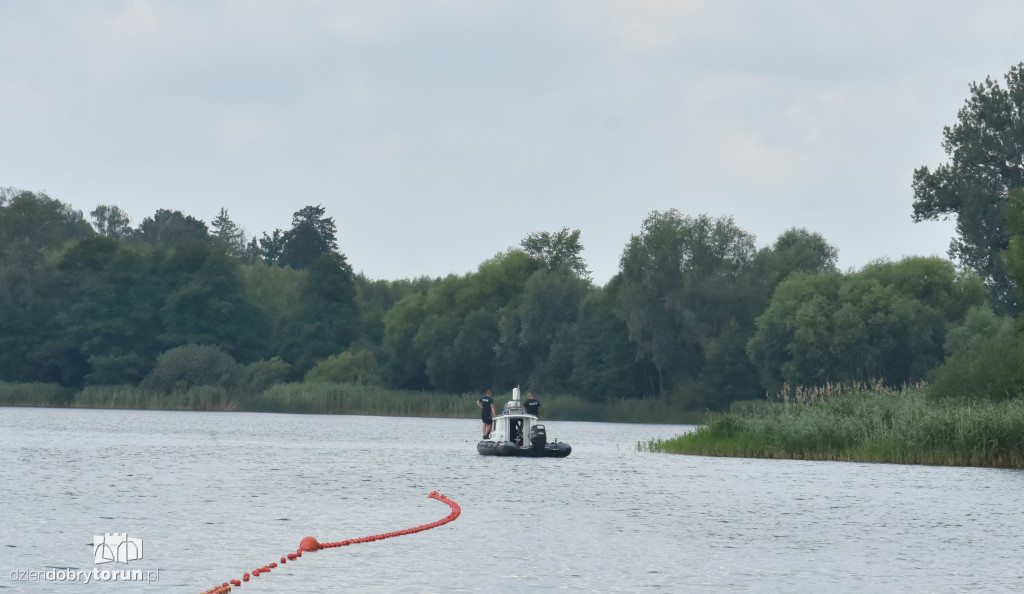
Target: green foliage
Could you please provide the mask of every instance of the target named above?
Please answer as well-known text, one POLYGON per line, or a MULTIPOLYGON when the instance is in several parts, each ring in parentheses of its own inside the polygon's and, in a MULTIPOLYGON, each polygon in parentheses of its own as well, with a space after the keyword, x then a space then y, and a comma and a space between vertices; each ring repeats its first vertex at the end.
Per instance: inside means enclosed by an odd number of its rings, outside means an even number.
POLYGON ((345 350, 357 336, 359 325, 359 314, 355 301, 355 290, 354 275, 343 254, 327 253, 319 257, 306 271, 293 315, 288 321, 288 327, 284 334, 279 353, 282 359, 292 364, 297 374, 304 374, 318 361, 345 350))
POLYGON ((984 289, 977 277, 957 275, 950 262, 934 258, 907 258, 899 262, 876 262, 857 273, 812 275, 797 272, 779 285, 767 309, 757 320, 757 330, 747 343, 747 352, 758 371, 763 385, 770 391, 778 391, 785 382, 792 385, 822 385, 832 382, 849 383, 879 380, 893 386, 920 381, 942 360, 947 327, 960 323, 969 308, 984 301, 984 289))
POLYGON ((159 356, 153 369, 142 382, 141 388, 167 393, 186 391, 196 386, 216 386, 224 388, 231 388, 237 384, 241 373, 241 368, 230 355, 220 348, 215 346, 188 344, 167 351, 159 356))
POLYGON ((972 306, 965 315, 962 323, 952 325, 947 332, 944 347, 944 353, 948 356, 970 349, 974 349, 985 341, 990 340, 1000 333, 1009 331, 1013 323, 1012 318, 997 315, 987 303, 980 306, 972 306))
POLYGON ((244 362, 258 360, 266 353, 269 325, 261 310, 254 305, 247 294, 239 272, 240 264, 225 253, 211 250, 207 245, 187 244, 176 250, 168 261, 168 271, 173 273, 173 287, 162 306, 161 315, 164 331, 160 338, 167 345, 196 344, 216 344, 228 351, 233 357, 244 362))
POLYGON ((291 330, 292 321, 298 317, 298 309, 303 288, 303 281, 307 273, 287 267, 281 267, 260 262, 241 267, 239 271, 248 298, 262 313, 269 325, 269 352, 279 353, 291 330))
POLYGON ((1007 233, 1010 238, 1007 249, 1002 253, 1002 258, 1006 265, 1009 273, 1018 287, 1024 286, 1024 188, 1015 188, 1008 193, 1007 216, 1007 233))
POLYGON ((166 250, 175 248, 190 242, 202 244, 209 244, 209 234, 207 225, 203 221, 175 210, 158 209, 153 217, 148 217, 143 220, 135 234, 142 241, 159 250, 166 250))
POLYGON ((293 214, 292 228, 281 236, 283 242, 277 261, 283 266, 288 266, 300 270, 309 267, 323 255, 337 253, 336 226, 332 217, 324 217, 325 209, 321 206, 306 206, 293 214))
POLYGON ((14 382, 0 381, 0 406, 29 406, 48 407, 53 406, 60 407, 67 406, 74 400, 74 391, 68 388, 55 383, 21 382, 14 382))
POLYGON ((426 373, 425 357, 414 342, 426 316, 426 294, 414 293, 399 300, 383 317, 384 331, 382 349, 385 355, 384 374, 388 385, 402 389, 420 390, 429 388, 430 381, 426 373))
POLYGON ((120 208, 114 205, 100 205, 90 212, 95 230, 102 236, 115 240, 126 240, 132 237, 133 231, 130 225, 130 218, 128 214, 120 208))
POLYGON ((981 403, 950 399, 937 401, 927 398, 923 390, 909 389, 901 391, 852 389, 830 398, 802 404, 779 402, 737 407, 727 413, 713 416, 707 424, 691 433, 668 440, 656 440, 643 445, 647 450, 703 455, 873 462, 1011 467, 1024 468, 1024 399, 1015 399, 997 403, 981 403))
POLYGON ((520 244, 526 253, 532 258, 540 263, 541 267, 550 272, 556 272, 566 270, 579 279, 590 280, 590 273, 582 256, 583 247, 580 241, 580 229, 570 231, 567 227, 556 233, 544 232, 532 232, 520 244))
MULTIPOLYGON (((741 368, 748 364, 742 349, 722 347, 736 343, 729 334, 752 332, 754 320, 765 298, 757 288, 754 260, 756 252, 753 236, 737 227, 731 218, 712 219, 706 215, 691 218, 673 210, 662 213, 655 211, 645 219, 642 233, 632 237, 621 258, 622 283, 618 293, 619 308, 641 357, 649 358, 658 370, 658 393, 678 393, 690 385, 700 385, 710 357, 726 357, 732 360, 720 363, 719 368, 741 368)), ((749 397, 759 390, 754 383, 741 389, 749 397)), ((720 407, 729 403, 725 401, 713 404, 720 407)), ((697 400, 706 401, 706 396, 696 396, 697 400)))
POLYGON ((579 316, 575 327, 573 353, 573 367, 570 379, 571 391, 590 401, 596 401, 654 396, 657 388, 657 372, 650 360, 639 356, 636 345, 629 340, 629 332, 626 323, 617 313, 618 289, 621 284, 621 277, 614 277, 604 289, 589 293, 581 303, 579 316))
POLYGON ((68 205, 45 194, 10 189, 10 195, 0 207, 0 265, 7 265, 28 259, 35 263, 42 251, 59 248, 65 243, 92 236, 94 232, 80 211, 74 210, 68 205))
POLYGON ((227 209, 222 207, 217 216, 211 224, 213 231, 211 238, 215 247, 233 257, 241 258, 246 255, 248 248, 244 230, 230 219, 227 209))
POLYGON ((360 414, 365 415, 478 418, 474 402, 478 396, 473 394, 456 395, 443 393, 398 391, 365 384, 307 383, 278 384, 264 393, 250 395, 239 400, 239 407, 243 410, 262 412, 278 412, 324 414, 360 414))
MULTIPOLYGON (((262 236, 258 241, 258 246, 250 244, 250 247, 258 247, 257 252, 264 261, 269 264, 278 264, 285 245, 285 234, 279 229, 275 229, 270 236, 264 231, 262 236)), ((253 242, 257 242, 254 237, 253 242)))
POLYGON ((304 383, 348 383, 380 385, 382 377, 380 366, 373 352, 368 349, 350 349, 319 362, 307 372, 303 380, 304 383))
POLYGON ((402 315, 385 318, 385 337, 389 372, 402 369, 406 378, 410 378, 422 368, 433 388, 455 393, 482 391, 495 381, 498 366, 496 348, 501 338, 500 321, 505 312, 514 310, 520 303, 526 281, 537 268, 537 263, 523 252, 512 249, 481 264, 476 273, 463 276, 449 276, 431 287, 423 299, 414 298, 396 304, 402 315), (401 336, 407 336, 414 331, 411 350, 403 349, 404 361, 394 359, 400 354, 396 340, 401 336))
POLYGON ((1018 327, 1011 327, 990 338, 979 337, 969 343, 968 347, 958 351, 948 358, 942 366, 935 370, 933 382, 928 391, 933 398, 958 397, 998 400, 1017 398, 1024 395, 1024 333, 1018 327))
POLYGON ((838 272, 837 264, 838 252, 837 248, 827 242, 824 237, 817 233, 812 233, 805 229, 791 228, 780 235, 770 249, 765 249, 758 253, 759 264, 765 268, 763 274, 770 288, 774 289, 779 283, 795 272, 802 272, 812 274, 838 272))
POLYGON ((943 129, 943 147, 951 160, 931 171, 926 165, 914 171, 914 221, 945 219, 956 216, 958 237, 952 241, 949 253, 980 275, 991 289, 994 309, 1000 313, 1016 313, 1019 307, 1019 295, 1011 280, 1001 254, 1008 246, 1009 234, 1006 223, 1008 191, 1024 185, 1024 62, 1010 68, 1005 77, 1005 88, 991 78, 970 85, 970 96, 958 113, 958 122, 943 129))
POLYGON ((247 365, 242 369, 239 384, 240 388, 251 393, 262 392, 276 384, 283 383, 292 375, 292 366, 279 358, 275 357, 269 360, 260 361, 247 365))
POLYGON ((591 290, 589 283, 566 269, 557 269, 555 273, 543 268, 530 275, 523 288, 523 294, 516 304, 503 308, 499 323, 500 335, 496 345, 497 380, 506 383, 527 383, 535 390, 552 391, 563 391, 567 389, 573 366, 573 335, 582 300, 591 290))
POLYGON ((159 312, 163 295, 156 271, 160 257, 152 252, 103 237, 81 240, 69 249, 58 263, 64 285, 63 298, 65 302, 58 315, 58 320, 64 329, 61 336, 67 349, 76 349, 88 362, 88 368, 82 371, 84 378, 77 378, 88 384, 137 384, 149 371, 162 348, 157 338, 161 328, 159 312))

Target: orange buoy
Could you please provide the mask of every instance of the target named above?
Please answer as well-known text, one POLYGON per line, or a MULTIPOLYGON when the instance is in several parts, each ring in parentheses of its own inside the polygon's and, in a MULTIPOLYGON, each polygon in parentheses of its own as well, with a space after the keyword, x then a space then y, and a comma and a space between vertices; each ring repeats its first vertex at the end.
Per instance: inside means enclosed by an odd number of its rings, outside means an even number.
POLYGON ((319 550, 320 546, 318 542, 315 538, 311 536, 307 536, 301 540, 300 545, 300 551, 315 551, 319 550))

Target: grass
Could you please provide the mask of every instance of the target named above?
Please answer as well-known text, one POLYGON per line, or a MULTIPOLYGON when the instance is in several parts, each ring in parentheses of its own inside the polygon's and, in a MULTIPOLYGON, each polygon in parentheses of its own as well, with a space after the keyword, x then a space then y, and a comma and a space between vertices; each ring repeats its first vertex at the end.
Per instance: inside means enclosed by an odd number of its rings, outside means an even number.
MULTIPOLYGON (((52 384, 0 383, 0 406, 28 406, 160 410, 243 411, 309 414, 344 414, 446 418, 479 418, 479 409, 476 404, 479 394, 456 394, 395 390, 355 383, 294 383, 274 385, 265 391, 256 393, 214 386, 200 386, 168 393, 131 386, 89 386, 78 392, 52 384)), ((664 401, 649 399, 622 399, 605 402, 593 402, 569 395, 545 395, 542 399, 542 417, 546 420, 562 420, 647 423, 699 423, 704 421, 704 414, 680 411, 664 401)), ((499 411, 510 396, 498 395, 496 407, 499 411)))
POLYGON ((738 402, 726 413, 711 415, 707 424, 688 434, 671 439, 651 441, 640 446, 649 451, 718 456, 920 464, 1024 468, 1024 400, 1016 399, 997 402, 946 399, 938 401, 927 398, 921 385, 892 391, 875 386, 857 386, 850 388, 835 387, 784 394, 770 402, 738 402))

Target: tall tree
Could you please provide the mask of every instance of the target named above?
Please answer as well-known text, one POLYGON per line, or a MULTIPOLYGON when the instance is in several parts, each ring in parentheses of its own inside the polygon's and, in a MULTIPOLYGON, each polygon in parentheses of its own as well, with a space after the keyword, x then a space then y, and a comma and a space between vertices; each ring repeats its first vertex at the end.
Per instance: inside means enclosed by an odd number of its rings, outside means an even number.
POLYGON ((283 234, 283 244, 279 260, 280 264, 301 270, 308 267, 322 255, 338 252, 338 245, 336 237, 336 227, 333 217, 324 217, 325 211, 324 207, 319 206, 306 206, 293 214, 292 228, 283 234))
POLYGON ((991 290, 993 305, 997 311, 1016 313, 1019 308, 1019 293, 1013 285, 1000 253, 1008 247, 1009 237, 1005 220, 1008 190, 1024 186, 1024 62, 1012 67, 1005 77, 1006 89, 989 77, 982 83, 970 84, 970 96, 959 112, 957 123, 943 129, 943 146, 951 162, 940 165, 933 171, 924 166, 914 171, 914 221, 934 220, 956 216, 958 236, 950 243, 949 254, 980 274, 991 290))
POLYGON ((838 250, 821 235, 802 228, 791 228, 779 235, 772 247, 764 252, 763 258, 767 260, 770 289, 772 289, 793 272, 820 273, 837 272, 838 250))
MULTIPOLYGON (((738 353, 733 333, 752 331, 760 296, 751 286, 751 264, 756 253, 753 236, 737 227, 731 218, 688 217, 673 209, 666 212, 654 212, 645 219, 642 232, 632 237, 620 260, 622 283, 618 293, 620 309, 641 357, 649 357, 659 371, 659 394, 675 386, 685 390, 686 385, 699 381, 709 358, 724 356, 745 361, 741 347, 738 353)), ((704 399, 703 395, 679 393, 685 399, 704 399)))
POLYGON ((215 344, 227 351, 237 360, 248 363, 263 357, 269 325, 261 310, 250 300, 240 273, 241 264, 224 253, 212 250, 203 244, 189 243, 176 250, 168 257, 165 269, 173 284, 161 311, 164 329, 162 339, 169 347, 187 344, 215 344))
POLYGON ((550 272, 566 269, 580 279, 590 280, 590 272, 581 254, 583 247, 580 241, 580 230, 574 230, 570 232, 568 228, 564 228, 560 231, 553 234, 549 232, 532 232, 519 243, 530 257, 540 262, 543 268, 550 272))
POLYGON ((41 251, 60 247, 65 243, 94 235, 95 233, 80 211, 75 210, 68 205, 43 193, 36 193, 18 190, 13 192, 9 190, 9 194, 0 210, 0 263, 7 259, 28 257, 32 254, 41 255, 41 251))
POLYGON ((58 263, 65 301, 58 315, 63 330, 61 336, 68 348, 78 350, 89 363, 83 379, 85 384, 137 384, 149 371, 161 348, 157 338, 161 328, 158 312, 164 296, 161 285, 155 274, 156 264, 160 257, 150 250, 140 250, 107 237, 100 236, 80 241, 68 250, 58 263))
POLYGON ((258 253, 261 258, 266 262, 270 264, 278 264, 284 248, 285 240, 285 233, 280 229, 275 229, 271 236, 264 232, 259 240, 254 237, 250 244, 250 250, 258 253))
POLYGON ((591 292, 584 298, 573 334, 573 368, 570 380, 573 392, 589 400, 628 398, 638 398, 655 395, 660 387, 657 382, 657 371, 649 357, 640 355, 636 344, 629 339, 629 328, 618 312, 618 292, 622 282, 622 275, 615 275, 605 287, 591 292))
POLYGON ((222 207, 211 224, 213 228, 212 238, 215 245, 226 253, 234 257, 243 257, 247 252, 247 245, 245 233, 243 229, 230 219, 227 209, 222 207))
POLYGON ((148 217, 143 220, 136 232, 137 236, 143 241, 158 249, 172 249, 188 242, 208 243, 209 239, 208 227, 204 222, 189 215, 185 215, 180 211, 173 211, 165 209, 158 209, 153 217, 148 217))
POLYGON ((94 227, 99 234, 114 240, 123 240, 129 238, 132 234, 132 229, 130 225, 130 218, 127 213, 117 206, 113 205, 98 205, 96 209, 90 212, 94 227))
POLYGON ((822 385, 829 382, 868 382, 879 380, 894 386, 920 381, 943 360, 947 327, 958 325, 970 308, 985 302, 985 290, 980 278, 973 274, 959 275, 951 262, 937 258, 907 258, 899 262, 876 262, 851 275, 794 273, 778 286, 767 309, 757 320, 757 330, 747 345, 747 352, 757 368, 766 390, 776 391, 785 383, 792 385, 822 385))
POLYGON ((359 329, 359 314, 355 299, 356 291, 353 271, 343 255, 336 253, 324 253, 304 272, 305 276, 291 323, 290 333, 286 331, 280 357, 294 365, 294 372, 300 377, 318 362, 345 350, 357 336, 359 329))

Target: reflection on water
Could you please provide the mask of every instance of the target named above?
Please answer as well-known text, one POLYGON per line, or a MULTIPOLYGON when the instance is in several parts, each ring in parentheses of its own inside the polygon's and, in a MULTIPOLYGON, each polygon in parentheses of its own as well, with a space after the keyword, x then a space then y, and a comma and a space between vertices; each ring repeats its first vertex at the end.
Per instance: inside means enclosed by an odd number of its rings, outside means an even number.
POLYGON ((4 520, 0 526, 0 590, 15 592, 200 591, 293 553, 304 536, 336 541, 412 527, 445 517, 448 506, 426 497, 432 489, 448 495, 464 509, 456 522, 426 532, 310 554, 246 584, 242 591, 474 592, 546 590, 708 592, 737 591, 805 592, 834 591, 1014 591, 1021 587, 1023 473, 1010 470, 714 458, 637 453, 636 442, 678 435, 688 427, 547 422, 549 436, 572 444, 573 454, 565 459, 494 458, 477 455, 478 420, 221 413, 0 408, 0 482, 4 490, 4 520), (24 571, 45 572, 55 568, 160 571, 151 584, 26 581, 24 571), (126 563, 94 564, 93 536, 122 533, 144 541, 144 558, 126 563))

